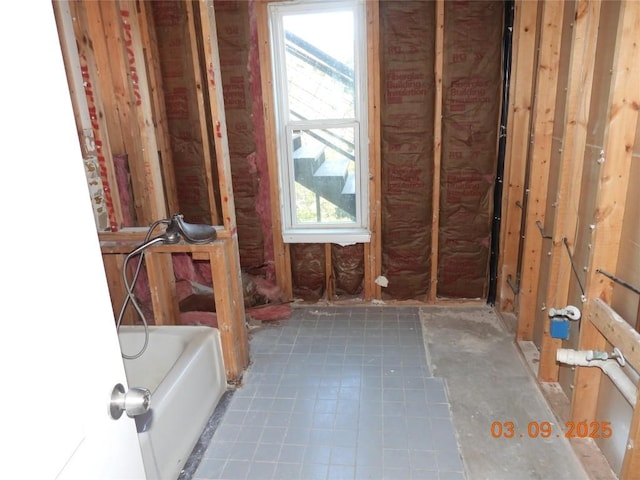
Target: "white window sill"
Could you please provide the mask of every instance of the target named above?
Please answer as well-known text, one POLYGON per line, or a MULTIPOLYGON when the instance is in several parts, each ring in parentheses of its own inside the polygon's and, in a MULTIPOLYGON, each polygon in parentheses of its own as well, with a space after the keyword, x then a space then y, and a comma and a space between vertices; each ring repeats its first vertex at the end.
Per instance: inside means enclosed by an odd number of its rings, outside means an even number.
POLYGON ((369 243, 371 235, 369 229, 359 228, 345 228, 337 229, 319 228, 315 229, 311 228, 303 229, 289 229, 283 232, 283 239, 284 243, 335 243, 343 246, 358 243, 369 243))

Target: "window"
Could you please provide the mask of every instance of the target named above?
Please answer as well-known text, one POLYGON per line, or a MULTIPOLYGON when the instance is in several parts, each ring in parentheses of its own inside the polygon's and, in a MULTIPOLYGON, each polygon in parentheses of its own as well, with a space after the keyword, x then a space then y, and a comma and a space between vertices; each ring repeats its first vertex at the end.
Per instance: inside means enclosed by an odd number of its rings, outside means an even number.
POLYGON ((328 242, 343 243, 368 242, 370 238, 368 227, 368 153, 366 89, 366 49, 365 6, 363 0, 336 2, 329 1, 300 3, 271 4, 269 8, 272 46, 274 63, 273 67, 278 160, 281 190, 280 194, 284 242, 328 242))

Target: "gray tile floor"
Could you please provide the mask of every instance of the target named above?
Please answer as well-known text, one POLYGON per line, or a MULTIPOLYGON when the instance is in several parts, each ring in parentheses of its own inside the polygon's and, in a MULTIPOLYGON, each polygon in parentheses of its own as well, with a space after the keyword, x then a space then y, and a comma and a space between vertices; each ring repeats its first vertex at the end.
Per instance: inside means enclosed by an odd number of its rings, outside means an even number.
POLYGON ((251 336, 252 363, 245 374, 243 385, 233 393, 193 476, 193 480, 226 479, 414 479, 463 480, 465 475, 443 380, 432 376, 426 360, 418 307, 295 307, 290 319, 254 330, 251 336))

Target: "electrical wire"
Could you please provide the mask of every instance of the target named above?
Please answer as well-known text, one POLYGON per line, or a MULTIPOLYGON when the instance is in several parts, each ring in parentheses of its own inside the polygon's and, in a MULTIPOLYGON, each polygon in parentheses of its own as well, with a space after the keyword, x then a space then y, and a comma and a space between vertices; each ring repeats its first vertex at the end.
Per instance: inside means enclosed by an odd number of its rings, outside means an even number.
POLYGON ((144 253, 145 249, 155 243, 164 242, 164 237, 160 237, 150 240, 153 231, 161 224, 169 224, 168 220, 164 219, 155 222, 150 226, 145 237, 143 244, 128 254, 123 261, 122 276, 127 293, 118 316, 116 325, 119 332, 123 317, 129 302, 133 306, 143 325, 145 334, 144 343, 140 350, 135 355, 128 355, 121 351, 122 358, 132 360, 141 357, 148 347, 149 335, 148 322, 133 292, 141 269, 144 258, 144 253), (127 268, 129 260, 136 255, 141 255, 130 284, 127 278, 127 268))

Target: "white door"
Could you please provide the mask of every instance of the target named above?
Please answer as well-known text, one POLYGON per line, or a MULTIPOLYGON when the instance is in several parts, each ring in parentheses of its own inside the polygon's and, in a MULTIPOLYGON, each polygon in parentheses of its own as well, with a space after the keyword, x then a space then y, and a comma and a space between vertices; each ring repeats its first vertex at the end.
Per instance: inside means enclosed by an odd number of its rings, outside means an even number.
POLYGON ((0 20, 0 57, 3 61, 0 82, 0 304, 0 477, 15 479, 51 479, 55 478, 104 479, 145 478, 134 421, 125 415, 116 421, 108 416, 109 395, 116 382, 127 386, 94 224, 52 7, 49 1, 38 0, 34 2, 5 2, 0 20))

